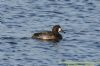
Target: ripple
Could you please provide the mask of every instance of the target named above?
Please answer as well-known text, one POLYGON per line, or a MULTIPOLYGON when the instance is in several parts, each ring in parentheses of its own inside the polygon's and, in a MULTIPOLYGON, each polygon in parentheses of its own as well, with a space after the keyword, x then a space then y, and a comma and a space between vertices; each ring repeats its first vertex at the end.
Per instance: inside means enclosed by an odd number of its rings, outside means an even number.
POLYGON ((14 60, 18 61, 22 61, 22 59, 18 59, 20 58, 14 60))
POLYGON ((4 50, 2 49, 0 49, 0 52, 4 52, 4 50))
POLYGON ((1 45, 3 43, 1 42, 0 42, 1 45))
POLYGON ((63 45, 65 46, 74 48, 78 46, 72 45, 63 45))
POLYGON ((7 42, 5 43, 14 44, 18 44, 15 42, 7 42))
POLYGON ((31 37, 23 37, 19 39, 24 40, 33 39, 31 37))
POLYGON ((24 60, 26 60, 28 62, 32 62, 38 60, 36 59, 28 58, 24 58, 24 60))
POLYGON ((26 66, 22 64, 21 64, 17 64, 17 66, 26 66))
POLYGON ((32 17, 37 15, 34 13, 30 13, 29 12, 28 16, 32 17))
POLYGON ((13 28, 16 27, 14 28, 21 27, 23 26, 19 25, 7 25, 8 28, 13 28))
POLYGON ((72 1, 70 0, 63 0, 66 1, 72 1))
POLYGON ((50 50, 50 49, 45 47, 35 46, 35 48, 38 48, 46 50, 50 50))
POLYGON ((12 64, 8 63, 2 63, 4 64, 0 64, 0 66, 14 66, 12 64))
POLYGON ((100 44, 99 46, 100 42, 94 42, 94 45, 91 45, 99 50, 100 46, 100 44))
POLYGON ((49 1, 53 1, 53 2, 57 0, 47 0, 49 1))
POLYGON ((24 18, 26 16, 22 15, 13 15, 13 18, 24 18))
POLYGON ((98 29, 94 30, 97 32, 100 32, 100 30, 98 29))
POLYGON ((11 37, 1 37, 0 39, 5 40, 5 39, 12 40, 17 38, 11 37))

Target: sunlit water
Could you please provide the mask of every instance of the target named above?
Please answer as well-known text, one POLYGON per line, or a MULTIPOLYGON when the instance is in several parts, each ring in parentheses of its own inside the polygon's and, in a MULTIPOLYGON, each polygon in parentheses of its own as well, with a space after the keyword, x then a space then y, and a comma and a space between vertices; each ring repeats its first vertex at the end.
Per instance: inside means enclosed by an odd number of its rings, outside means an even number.
POLYGON ((0 0, 0 66, 65 66, 62 64, 60 64, 61 62, 66 61, 100 61, 100 1, 98 0, 0 0), (52 26, 54 25, 57 24, 61 25, 61 26, 66 33, 61 33, 63 37, 63 39, 59 42, 56 43, 50 42, 41 41, 32 39, 31 37, 33 33, 47 30, 51 30, 52 26))

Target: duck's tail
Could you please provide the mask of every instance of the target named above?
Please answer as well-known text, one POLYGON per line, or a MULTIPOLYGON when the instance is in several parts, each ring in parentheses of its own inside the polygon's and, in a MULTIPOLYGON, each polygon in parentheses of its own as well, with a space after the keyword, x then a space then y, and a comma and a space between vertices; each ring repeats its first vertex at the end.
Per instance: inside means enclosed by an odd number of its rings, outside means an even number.
POLYGON ((32 37, 33 38, 38 38, 39 37, 39 33, 34 33, 32 37))

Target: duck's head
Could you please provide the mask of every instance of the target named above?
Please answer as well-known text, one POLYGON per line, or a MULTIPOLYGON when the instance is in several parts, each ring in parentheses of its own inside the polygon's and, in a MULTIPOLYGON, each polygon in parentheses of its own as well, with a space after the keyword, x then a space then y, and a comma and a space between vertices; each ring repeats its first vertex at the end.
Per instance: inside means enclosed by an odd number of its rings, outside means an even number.
POLYGON ((61 25, 57 25, 53 26, 53 27, 52 31, 58 33, 56 32, 60 32, 63 31, 60 26, 61 25))

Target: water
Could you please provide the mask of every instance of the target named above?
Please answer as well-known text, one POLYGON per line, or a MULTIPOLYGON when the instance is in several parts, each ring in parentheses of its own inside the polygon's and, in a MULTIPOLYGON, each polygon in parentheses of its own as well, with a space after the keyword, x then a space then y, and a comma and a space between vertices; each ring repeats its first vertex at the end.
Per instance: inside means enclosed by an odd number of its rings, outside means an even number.
POLYGON ((100 16, 100 1, 98 0, 0 0, 0 66, 65 66, 62 64, 60 64, 60 62, 67 61, 100 61, 100 16), (31 38, 32 34, 36 32, 48 30, 51 30, 52 26, 56 24, 58 24, 62 26, 66 33, 61 33, 63 37, 63 39, 59 42, 58 43, 48 42, 35 40, 31 38))

